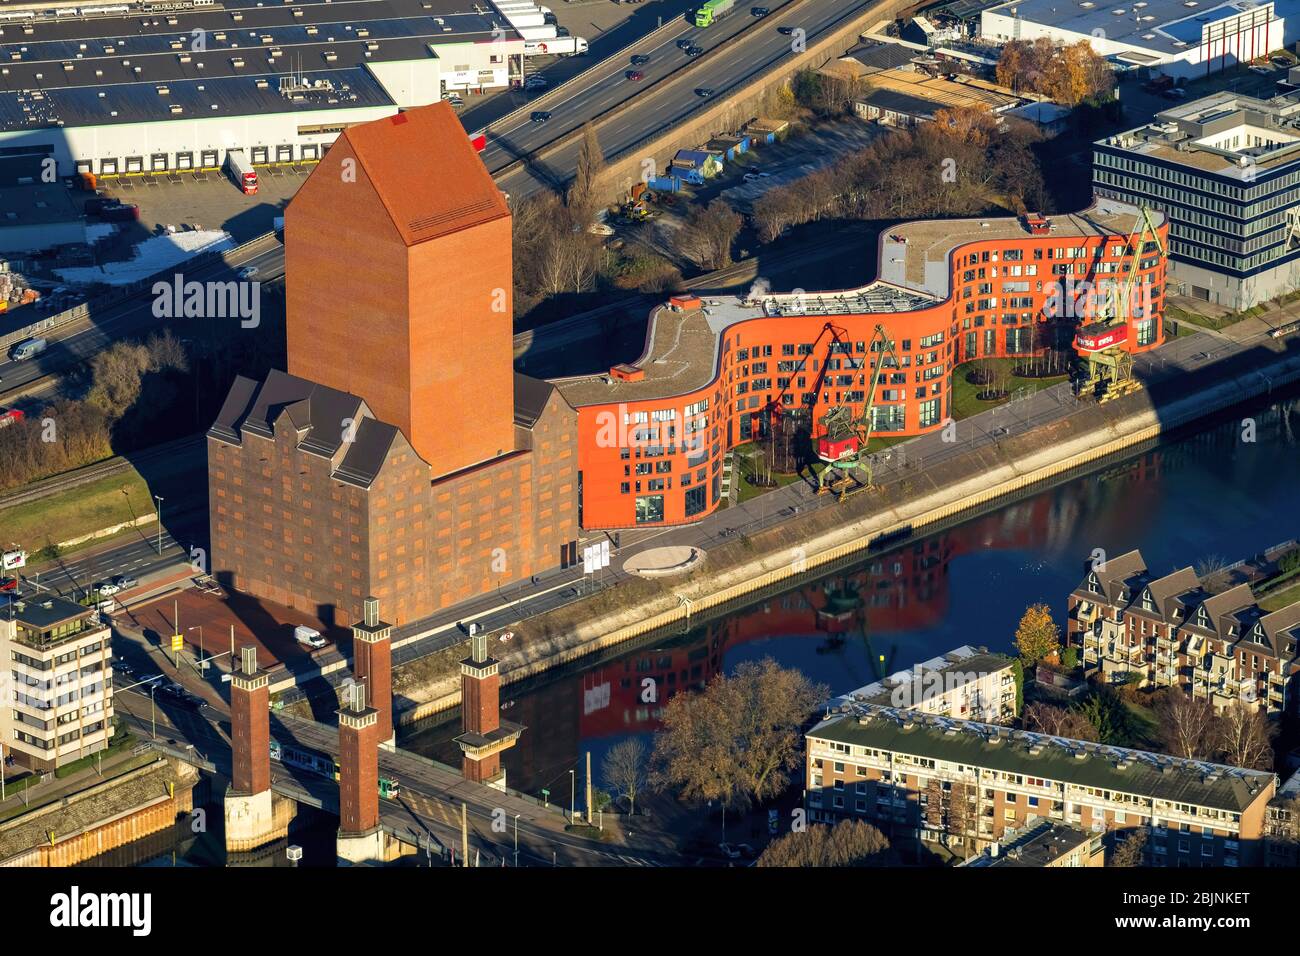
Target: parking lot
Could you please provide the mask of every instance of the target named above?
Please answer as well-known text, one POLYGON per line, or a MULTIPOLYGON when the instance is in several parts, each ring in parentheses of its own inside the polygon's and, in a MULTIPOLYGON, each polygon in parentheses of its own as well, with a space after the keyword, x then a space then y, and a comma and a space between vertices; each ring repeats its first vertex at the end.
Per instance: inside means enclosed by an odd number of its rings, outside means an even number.
POLYGON ((284 208, 314 165, 298 163, 291 165, 257 166, 259 187, 256 195, 244 195, 224 172, 215 171, 146 176, 101 177, 98 188, 105 194, 139 206, 140 216, 135 233, 156 235, 167 226, 197 225, 205 229, 225 229, 240 244, 272 230, 275 217, 283 216, 284 208))

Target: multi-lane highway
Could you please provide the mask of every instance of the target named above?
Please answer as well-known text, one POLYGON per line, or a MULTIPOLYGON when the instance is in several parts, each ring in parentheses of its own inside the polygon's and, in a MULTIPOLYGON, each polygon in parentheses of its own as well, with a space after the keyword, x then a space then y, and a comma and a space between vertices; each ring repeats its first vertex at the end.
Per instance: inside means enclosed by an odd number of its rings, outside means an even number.
POLYGON ((700 29, 678 20, 651 35, 643 46, 630 51, 650 57, 649 63, 634 67, 645 75, 641 81, 628 80, 626 73, 634 68, 628 57, 612 58, 566 83, 551 96, 541 97, 526 109, 489 127, 484 159, 501 187, 514 198, 568 181, 575 169, 579 144, 576 138, 552 150, 547 147, 593 120, 607 158, 623 154, 658 133, 680 123, 707 104, 744 84, 787 57, 796 56, 796 39, 806 47, 834 27, 875 7, 886 8, 883 0, 788 0, 768 5, 772 12, 764 18, 752 18, 747 4, 740 4, 733 14, 712 27, 700 29), (705 52, 694 63, 677 45, 678 40, 689 39, 705 52), (551 119, 543 125, 531 122, 532 110, 550 111, 551 119), (707 99, 696 91, 711 90, 707 99), (787 31, 803 30, 802 37, 787 31))

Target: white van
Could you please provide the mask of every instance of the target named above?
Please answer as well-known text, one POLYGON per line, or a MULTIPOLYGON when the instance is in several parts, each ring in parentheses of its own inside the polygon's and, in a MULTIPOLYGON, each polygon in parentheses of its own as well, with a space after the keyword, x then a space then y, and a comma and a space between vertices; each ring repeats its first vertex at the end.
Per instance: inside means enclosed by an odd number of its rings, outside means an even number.
POLYGON ((14 346, 10 353, 11 360, 22 361, 31 358, 45 350, 48 344, 45 338, 31 338, 21 342, 14 346))
POLYGON ((295 626, 294 632, 295 640, 299 643, 312 648, 321 648, 327 646, 327 642, 322 636, 318 630, 307 626, 295 626))

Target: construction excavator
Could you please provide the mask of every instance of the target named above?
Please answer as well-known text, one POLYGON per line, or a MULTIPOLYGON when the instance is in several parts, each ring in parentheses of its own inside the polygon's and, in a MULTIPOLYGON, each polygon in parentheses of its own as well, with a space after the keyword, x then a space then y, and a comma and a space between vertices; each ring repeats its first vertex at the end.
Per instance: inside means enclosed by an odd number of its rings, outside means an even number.
POLYGON ((1075 349, 1085 364, 1086 371, 1081 387, 1098 397, 1099 402, 1106 402, 1140 389, 1142 384, 1133 377, 1133 354, 1126 349, 1136 312, 1134 295, 1141 260, 1149 243, 1154 243, 1154 252, 1164 257, 1166 249, 1151 215, 1151 209, 1143 204, 1133 231, 1127 242, 1128 267, 1122 282, 1110 282, 1107 296, 1101 298, 1094 321, 1080 327, 1075 336, 1075 349))

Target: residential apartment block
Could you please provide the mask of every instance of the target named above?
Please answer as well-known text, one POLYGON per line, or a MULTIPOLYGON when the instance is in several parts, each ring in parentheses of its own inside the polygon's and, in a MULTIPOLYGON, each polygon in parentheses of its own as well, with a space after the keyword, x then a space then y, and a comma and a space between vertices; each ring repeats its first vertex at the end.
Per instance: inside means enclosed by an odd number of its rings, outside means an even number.
POLYGON ((1067 644, 1082 648, 1084 671, 1114 682, 1134 673, 1147 685, 1179 687, 1221 709, 1236 700, 1257 705, 1271 717, 1294 709, 1300 678, 1300 602, 1270 613, 1259 608, 1249 586, 1242 584, 1216 595, 1207 590, 1191 567, 1161 577, 1150 573, 1139 551, 1132 551, 1089 570, 1068 599, 1067 644))
POLYGON ((891 708, 855 704, 838 710, 807 732, 807 808, 810 821, 832 823, 845 818, 861 819, 880 827, 894 840, 941 844, 962 855, 978 852, 1037 818, 1122 840, 1139 827, 1147 832, 1146 858, 1154 866, 1241 866, 1262 864, 1266 808, 1278 785, 1273 774, 957 720, 891 708))
POLYGON ((1274 798, 1268 805, 1265 827, 1266 845, 1266 865, 1273 867, 1300 868, 1300 770, 1296 770, 1278 790, 1274 798))
POLYGON ((960 865, 981 868, 1060 868, 1099 867, 1104 865, 1104 841, 1101 835, 1074 827, 1039 819, 1030 823, 1024 830, 1007 830, 1002 842, 990 844, 981 854, 966 861, 960 865))
POLYGON ((109 629, 95 610, 43 592, 25 596, 7 595, 0 605, 0 650, 10 679, 0 711, 0 737, 6 754, 30 770, 48 771, 106 748, 113 731, 112 654, 109 629))
POLYGON ((1012 657, 965 645, 844 695, 837 703, 862 703, 916 710, 928 714, 993 723, 1009 723, 1016 718, 1016 693, 1012 657))

